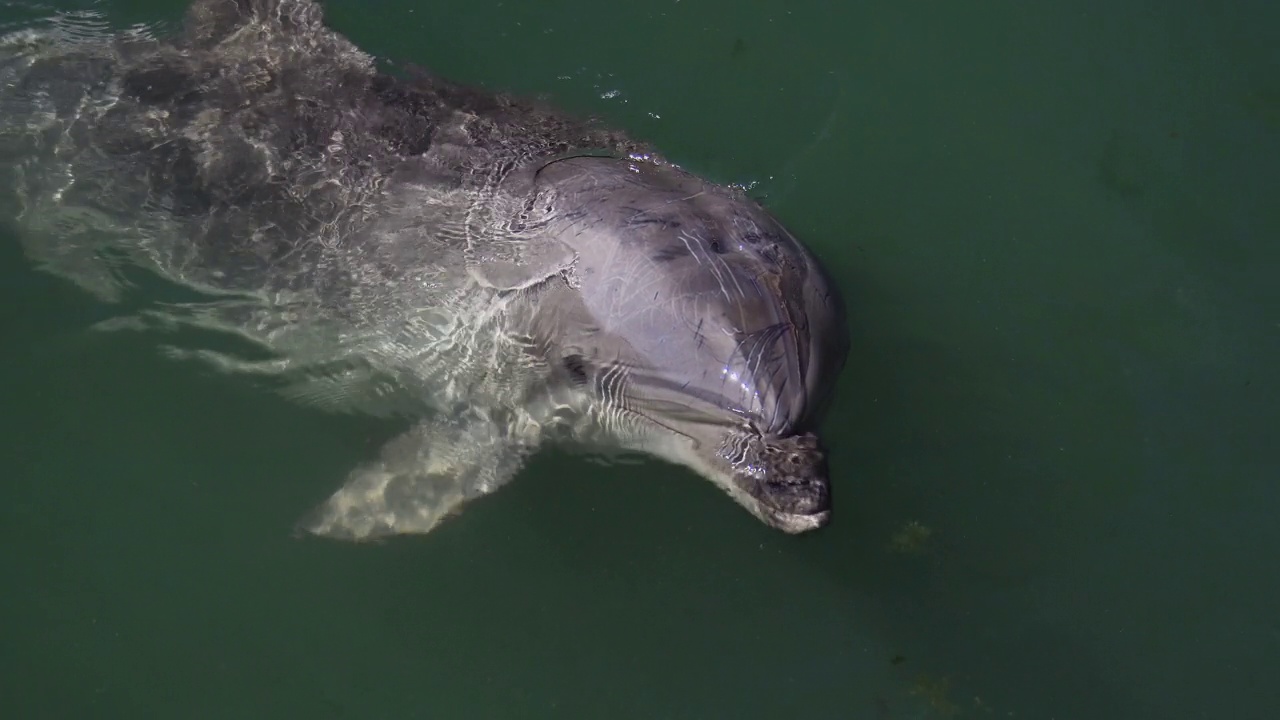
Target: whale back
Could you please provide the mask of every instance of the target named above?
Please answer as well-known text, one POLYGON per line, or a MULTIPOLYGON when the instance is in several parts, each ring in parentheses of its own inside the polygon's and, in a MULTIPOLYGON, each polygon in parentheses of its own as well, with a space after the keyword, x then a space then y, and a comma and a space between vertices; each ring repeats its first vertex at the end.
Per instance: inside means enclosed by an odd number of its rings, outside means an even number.
MULTIPOLYGON (((353 283, 401 276, 404 252, 377 248, 378 243, 421 236, 370 233, 370 220, 435 229, 428 241, 476 242, 474 229, 454 226, 492 223, 494 218, 474 210, 491 203, 503 179, 523 166, 553 154, 601 150, 622 155, 645 150, 629 137, 527 100, 459 85, 412 67, 395 74, 377 67, 373 58, 324 25, 320 6, 310 0, 199 0, 190 6, 181 31, 170 38, 99 33, 64 33, 38 47, 24 48, 5 62, 4 108, 16 130, 3 139, 28 159, 14 185, 27 216, 64 217, 90 209, 97 228, 117 228, 140 253, 133 259, 197 285, 255 292, 309 292, 324 297, 343 297, 353 283)), ((429 242, 416 262, 434 263, 429 242)))

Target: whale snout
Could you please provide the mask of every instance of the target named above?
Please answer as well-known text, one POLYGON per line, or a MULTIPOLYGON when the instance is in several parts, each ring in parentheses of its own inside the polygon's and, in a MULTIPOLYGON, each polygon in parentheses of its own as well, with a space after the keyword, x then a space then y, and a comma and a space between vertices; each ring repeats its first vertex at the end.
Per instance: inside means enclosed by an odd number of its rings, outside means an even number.
POLYGON ((825 456, 815 435, 807 434, 785 437, 756 436, 748 440, 740 459, 734 462, 733 480, 740 503, 766 524, 778 530, 794 534, 815 530, 829 523, 831 512, 831 491, 825 456))
POLYGON ((828 524, 831 514, 829 483, 825 479, 818 481, 786 482, 770 483, 768 488, 759 497, 763 513, 760 518, 770 526, 787 533, 796 534, 818 529, 828 524))

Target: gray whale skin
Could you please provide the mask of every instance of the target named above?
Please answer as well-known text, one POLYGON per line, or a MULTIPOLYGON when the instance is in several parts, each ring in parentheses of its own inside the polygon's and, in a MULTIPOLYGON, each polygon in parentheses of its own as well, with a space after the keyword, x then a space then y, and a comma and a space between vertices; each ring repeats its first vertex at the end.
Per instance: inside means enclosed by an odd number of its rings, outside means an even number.
POLYGON ((817 260, 780 223, 739 191, 703 180, 626 135, 521 99, 460 86, 420 70, 388 70, 324 24, 320 6, 311 0, 196 0, 177 29, 160 37, 141 27, 115 32, 94 14, 67 14, 0 38, 0 206, 34 264, 114 303, 137 285, 124 279, 137 271, 192 294, 179 302, 153 299, 108 327, 225 332, 267 351, 263 360, 205 348, 169 351, 251 377, 300 402, 334 410, 407 417, 403 432, 350 472, 342 486, 299 520, 299 530, 321 536, 357 540, 430 531, 461 506, 508 483, 537 449, 554 444, 612 457, 649 456, 683 466, 712 482, 767 525, 792 534, 823 527, 831 516, 831 491, 824 450, 814 430, 849 349, 844 305, 817 260))

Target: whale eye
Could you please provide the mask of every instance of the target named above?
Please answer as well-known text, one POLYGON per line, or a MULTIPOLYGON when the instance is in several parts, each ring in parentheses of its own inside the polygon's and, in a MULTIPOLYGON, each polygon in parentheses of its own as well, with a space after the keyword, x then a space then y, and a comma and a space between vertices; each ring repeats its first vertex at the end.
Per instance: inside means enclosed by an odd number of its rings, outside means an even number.
POLYGON ((574 384, 578 386, 586 384, 588 377, 585 361, 581 355, 574 354, 565 357, 562 361, 563 366, 569 374, 574 384))
POLYGON ((712 252, 718 254, 724 254, 726 251, 722 243, 718 239, 714 239, 709 242, 709 247, 712 252))

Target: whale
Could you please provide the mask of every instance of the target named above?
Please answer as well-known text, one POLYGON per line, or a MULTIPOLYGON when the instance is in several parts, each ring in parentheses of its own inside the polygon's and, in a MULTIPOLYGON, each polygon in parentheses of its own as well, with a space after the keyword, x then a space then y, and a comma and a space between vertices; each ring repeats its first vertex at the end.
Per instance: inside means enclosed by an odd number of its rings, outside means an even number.
POLYGON ((817 530, 831 521, 832 487, 821 426, 849 351, 847 311, 833 280, 816 255, 761 204, 736 187, 711 181, 622 130, 559 110, 548 102, 456 83, 418 66, 387 62, 359 48, 329 24, 315 0, 195 0, 175 26, 118 28, 94 12, 64 13, 0 37, 0 219, 13 228, 31 264, 106 302, 130 308, 101 329, 194 330, 247 343, 255 352, 168 346, 170 354, 261 383, 298 403, 331 411, 396 417, 399 433, 348 469, 341 484, 298 512, 298 531, 352 542, 431 532, 448 518, 513 481, 536 454, 551 448, 675 464, 712 483, 767 527, 792 534, 817 530), (184 290, 148 298, 138 273, 184 290))

